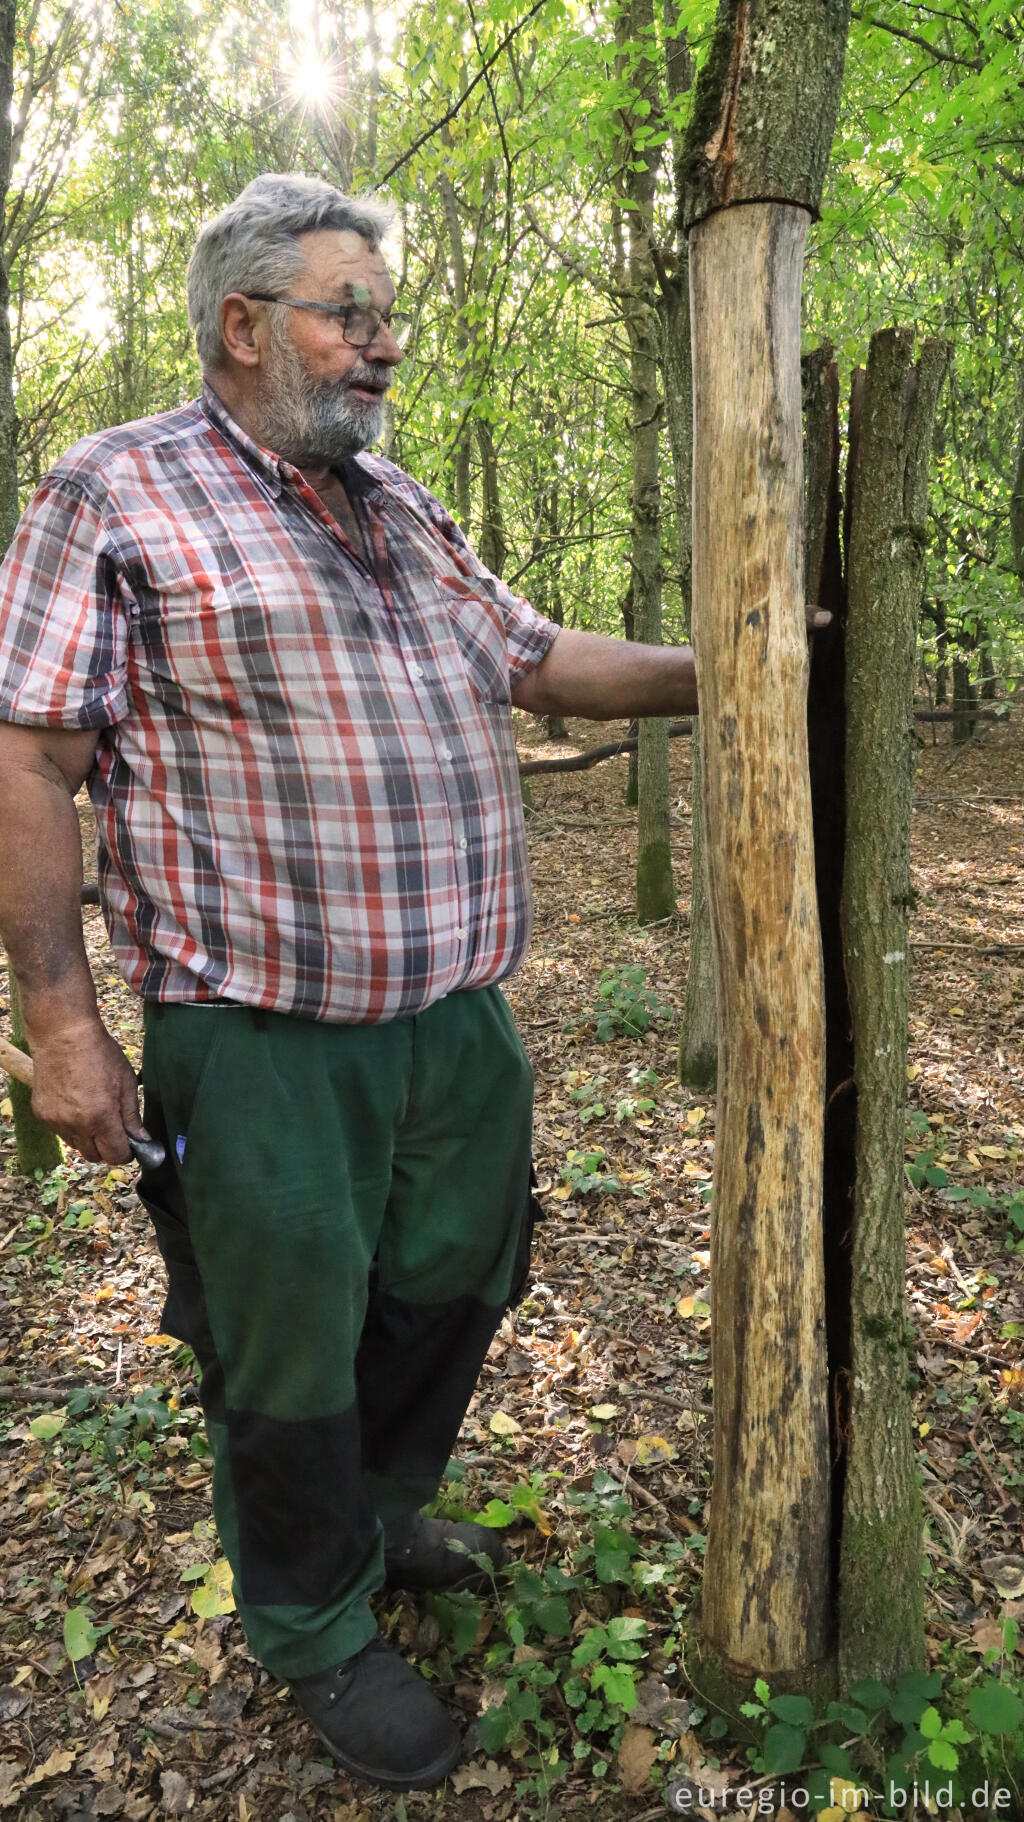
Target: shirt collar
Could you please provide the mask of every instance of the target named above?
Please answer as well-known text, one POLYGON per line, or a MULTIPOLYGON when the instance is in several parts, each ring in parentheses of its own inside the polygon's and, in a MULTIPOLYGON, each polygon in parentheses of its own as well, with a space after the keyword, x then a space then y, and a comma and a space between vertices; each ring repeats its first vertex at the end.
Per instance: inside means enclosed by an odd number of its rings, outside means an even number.
MULTIPOLYGON (((204 381, 199 407, 213 424, 237 450, 243 459, 263 475, 275 496, 280 494, 286 484, 298 482, 301 478, 299 470, 251 438, 237 423, 208 381, 204 381)), ((383 494, 380 476, 364 465, 361 455, 354 455, 343 463, 344 478, 370 499, 379 500, 383 494)))
POLYGON ((237 423, 208 381, 204 380, 200 405, 201 410, 248 464, 263 474, 275 495, 281 492, 285 484, 296 476, 297 471, 273 452, 257 443, 237 423))

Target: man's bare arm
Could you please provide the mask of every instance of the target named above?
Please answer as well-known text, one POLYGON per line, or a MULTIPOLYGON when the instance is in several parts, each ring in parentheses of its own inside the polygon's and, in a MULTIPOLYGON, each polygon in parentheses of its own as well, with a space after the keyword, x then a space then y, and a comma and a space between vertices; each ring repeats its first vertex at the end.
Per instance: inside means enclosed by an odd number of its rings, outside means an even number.
POLYGON ((74 796, 91 769, 96 747, 96 731, 36 728, 0 723, 0 910, 0 934, 19 985, 27 1034, 35 1065, 34 1112, 93 1162, 127 1163, 131 1156, 125 1132, 142 1135, 135 1078, 127 1059, 100 1020, 81 926, 81 839, 74 796))
POLYGON ((649 645, 563 628, 540 663, 527 673, 512 689, 512 702, 534 714, 556 714, 600 720, 637 716, 679 716, 697 711, 696 675, 692 648, 649 645))
MULTIPOLYGON (((695 656, 690 646, 654 646, 596 634, 562 629, 542 661, 522 678, 511 691, 513 704, 535 714, 554 714, 598 720, 640 716, 674 717, 698 712, 695 656)), ((809 604, 804 610, 808 634, 827 627, 832 617, 829 612, 809 604)))

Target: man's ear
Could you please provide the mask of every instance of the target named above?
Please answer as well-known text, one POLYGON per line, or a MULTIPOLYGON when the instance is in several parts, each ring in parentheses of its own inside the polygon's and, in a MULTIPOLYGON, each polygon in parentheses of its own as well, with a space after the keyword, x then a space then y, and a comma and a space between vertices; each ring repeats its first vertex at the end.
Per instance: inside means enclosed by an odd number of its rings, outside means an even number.
POLYGON ((251 301, 240 293, 231 293, 222 302, 220 312, 221 333, 225 354, 241 366, 255 368, 260 364, 262 357, 262 323, 251 301))

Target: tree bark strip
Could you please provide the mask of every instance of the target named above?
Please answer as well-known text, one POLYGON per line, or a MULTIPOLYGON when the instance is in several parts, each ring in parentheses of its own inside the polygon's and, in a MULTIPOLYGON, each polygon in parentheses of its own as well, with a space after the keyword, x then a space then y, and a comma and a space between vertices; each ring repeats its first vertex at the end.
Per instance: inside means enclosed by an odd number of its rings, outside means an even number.
POLYGON ((943 343, 925 343, 915 369, 912 331, 892 328, 873 337, 866 376, 852 494, 849 554, 847 653, 847 819, 843 898, 843 923, 857 1075, 856 1181, 852 1255, 850 1411, 840 1566, 840 1675, 846 1687, 862 1677, 889 1678, 923 1662, 924 1635, 920 1500, 915 1478, 910 1402, 903 1207, 903 1158, 909 994, 908 949, 910 827, 914 752, 913 693, 917 622, 923 583, 928 465, 935 408, 949 354, 943 343))
POLYGON ((829 1471, 821 1218, 824 1031, 807 753, 799 321, 806 210, 756 203, 700 222, 690 239, 694 390, 694 619, 708 816, 709 878, 715 928, 720 1037, 712 1260, 712 1354, 716 1412, 712 1504, 703 1601, 703 1633, 719 1658, 735 1668, 798 1676, 830 1652, 829 1471))

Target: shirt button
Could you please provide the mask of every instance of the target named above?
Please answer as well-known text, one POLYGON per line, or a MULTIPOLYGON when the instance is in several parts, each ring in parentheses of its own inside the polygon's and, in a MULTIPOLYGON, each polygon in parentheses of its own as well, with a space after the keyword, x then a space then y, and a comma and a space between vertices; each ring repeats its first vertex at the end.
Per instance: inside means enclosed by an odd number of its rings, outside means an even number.
POLYGON ((412 674, 418 678, 422 678, 424 674, 423 668, 419 664, 415 664, 411 667, 412 671, 412 674))
POLYGON ((453 757, 452 750, 448 748, 443 748, 443 757, 445 761, 451 761, 453 757))
POLYGON ((468 850, 468 841, 466 838, 462 838, 459 843, 460 849, 464 850, 468 850))
POLYGON ((467 935, 466 929, 461 927, 455 930, 455 937, 460 940, 465 940, 467 935))

